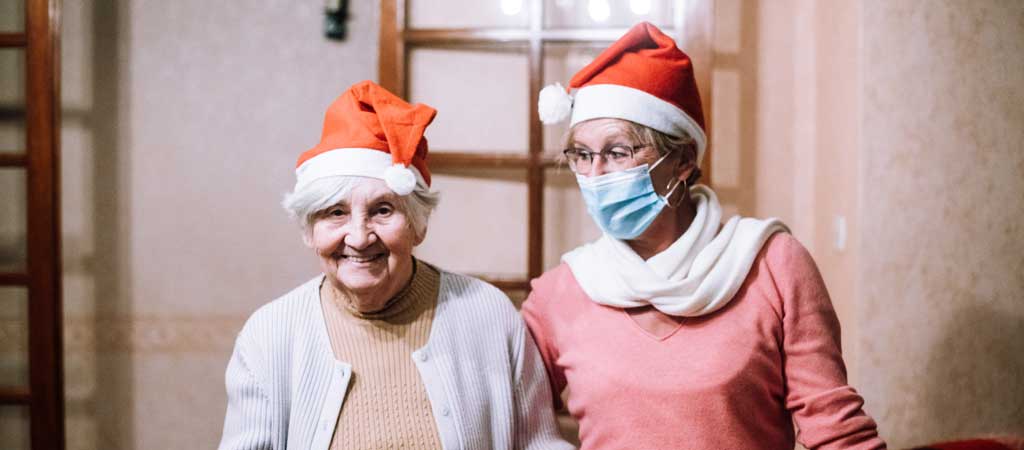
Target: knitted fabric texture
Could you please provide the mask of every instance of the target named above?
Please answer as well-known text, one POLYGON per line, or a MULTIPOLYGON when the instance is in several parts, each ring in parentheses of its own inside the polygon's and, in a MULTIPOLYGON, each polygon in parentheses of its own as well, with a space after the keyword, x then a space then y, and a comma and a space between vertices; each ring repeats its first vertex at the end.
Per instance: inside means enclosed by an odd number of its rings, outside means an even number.
MULTIPOLYGON (((412 354, 431 404, 442 447, 448 450, 570 450, 572 446, 559 438, 551 404, 551 392, 537 348, 509 298, 493 286, 473 278, 442 271, 428 342, 412 354)), ((325 276, 321 274, 257 310, 241 329, 224 377, 228 402, 219 450, 295 449, 328 450, 345 402, 353 365, 335 357, 325 325, 320 290, 325 276)), ((387 424, 380 425, 379 433, 388 433, 387 424)))
POLYGON ((672 332, 655 334, 641 327, 625 310, 605 306, 588 299, 565 263, 536 279, 522 311, 546 363, 556 394, 568 387, 567 409, 580 423, 581 450, 646 449, 793 449, 796 441, 816 450, 882 450, 886 445, 878 436, 875 422, 862 410, 863 400, 848 384, 840 350, 838 321, 816 266, 807 251, 788 233, 776 233, 762 249, 735 298, 713 314, 685 318, 672 332))
POLYGON ((413 351, 427 344, 437 299, 440 275, 434 268, 417 260, 411 282, 380 312, 364 315, 349 307, 345 299, 333 299, 324 294, 321 301, 335 358, 352 363, 352 380, 339 416, 331 448, 387 449, 400 447, 411 450, 440 449, 441 445, 427 393, 411 356, 413 351))

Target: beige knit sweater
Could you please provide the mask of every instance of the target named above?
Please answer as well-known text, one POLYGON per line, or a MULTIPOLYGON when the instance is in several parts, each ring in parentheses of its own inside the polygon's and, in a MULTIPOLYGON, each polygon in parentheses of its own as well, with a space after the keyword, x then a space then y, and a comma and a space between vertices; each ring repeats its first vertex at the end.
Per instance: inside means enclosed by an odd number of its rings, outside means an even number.
POLYGON ((377 449, 400 448, 413 450, 442 448, 427 392, 411 354, 427 343, 437 302, 440 274, 435 268, 416 260, 411 282, 392 299, 381 312, 361 313, 353 307, 351 302, 326 285, 322 287, 321 302, 335 358, 352 363, 352 377, 331 443, 331 449, 377 449))

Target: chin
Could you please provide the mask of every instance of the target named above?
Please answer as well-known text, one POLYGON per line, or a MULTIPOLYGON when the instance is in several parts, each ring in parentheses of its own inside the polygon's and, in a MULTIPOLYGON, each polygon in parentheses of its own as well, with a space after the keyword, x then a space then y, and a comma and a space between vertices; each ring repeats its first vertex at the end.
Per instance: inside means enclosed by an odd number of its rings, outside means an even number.
POLYGON ((361 293, 383 288, 386 283, 386 279, 378 274, 369 274, 361 271, 353 273, 353 271, 342 271, 336 274, 338 285, 352 292, 361 293))

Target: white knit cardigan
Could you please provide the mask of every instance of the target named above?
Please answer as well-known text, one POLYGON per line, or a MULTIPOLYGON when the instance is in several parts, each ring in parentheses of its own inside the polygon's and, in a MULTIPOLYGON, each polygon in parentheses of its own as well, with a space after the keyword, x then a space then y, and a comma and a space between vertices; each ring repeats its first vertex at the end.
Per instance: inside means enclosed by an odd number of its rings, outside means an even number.
MULTIPOLYGON (((442 271, 437 305, 428 343, 411 354, 427 391, 444 450, 465 449, 569 449, 574 448, 559 437, 551 403, 550 388, 541 358, 523 321, 506 296, 491 285, 469 277, 442 271)), ((319 276, 254 312, 240 333, 226 372, 228 403, 220 450, 281 449, 328 450, 351 376, 352 365, 334 358, 320 304, 319 287, 323 276, 319 276)), ((380 432, 385 433, 392 424, 381 423, 380 432)))

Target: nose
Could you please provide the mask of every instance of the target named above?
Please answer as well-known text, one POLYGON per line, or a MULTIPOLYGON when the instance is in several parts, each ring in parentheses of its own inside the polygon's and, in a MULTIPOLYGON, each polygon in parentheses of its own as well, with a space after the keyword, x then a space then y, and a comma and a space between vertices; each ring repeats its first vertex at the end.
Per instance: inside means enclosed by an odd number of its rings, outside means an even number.
POLYGON ((589 177, 593 177, 602 175, 608 173, 610 171, 604 158, 599 156, 600 155, 596 155, 591 162, 590 172, 586 174, 589 177))
POLYGON ((377 241, 377 237, 372 227, 365 218, 359 217, 354 219, 348 224, 349 229, 344 239, 344 244, 349 247, 358 250, 366 249, 377 241))

